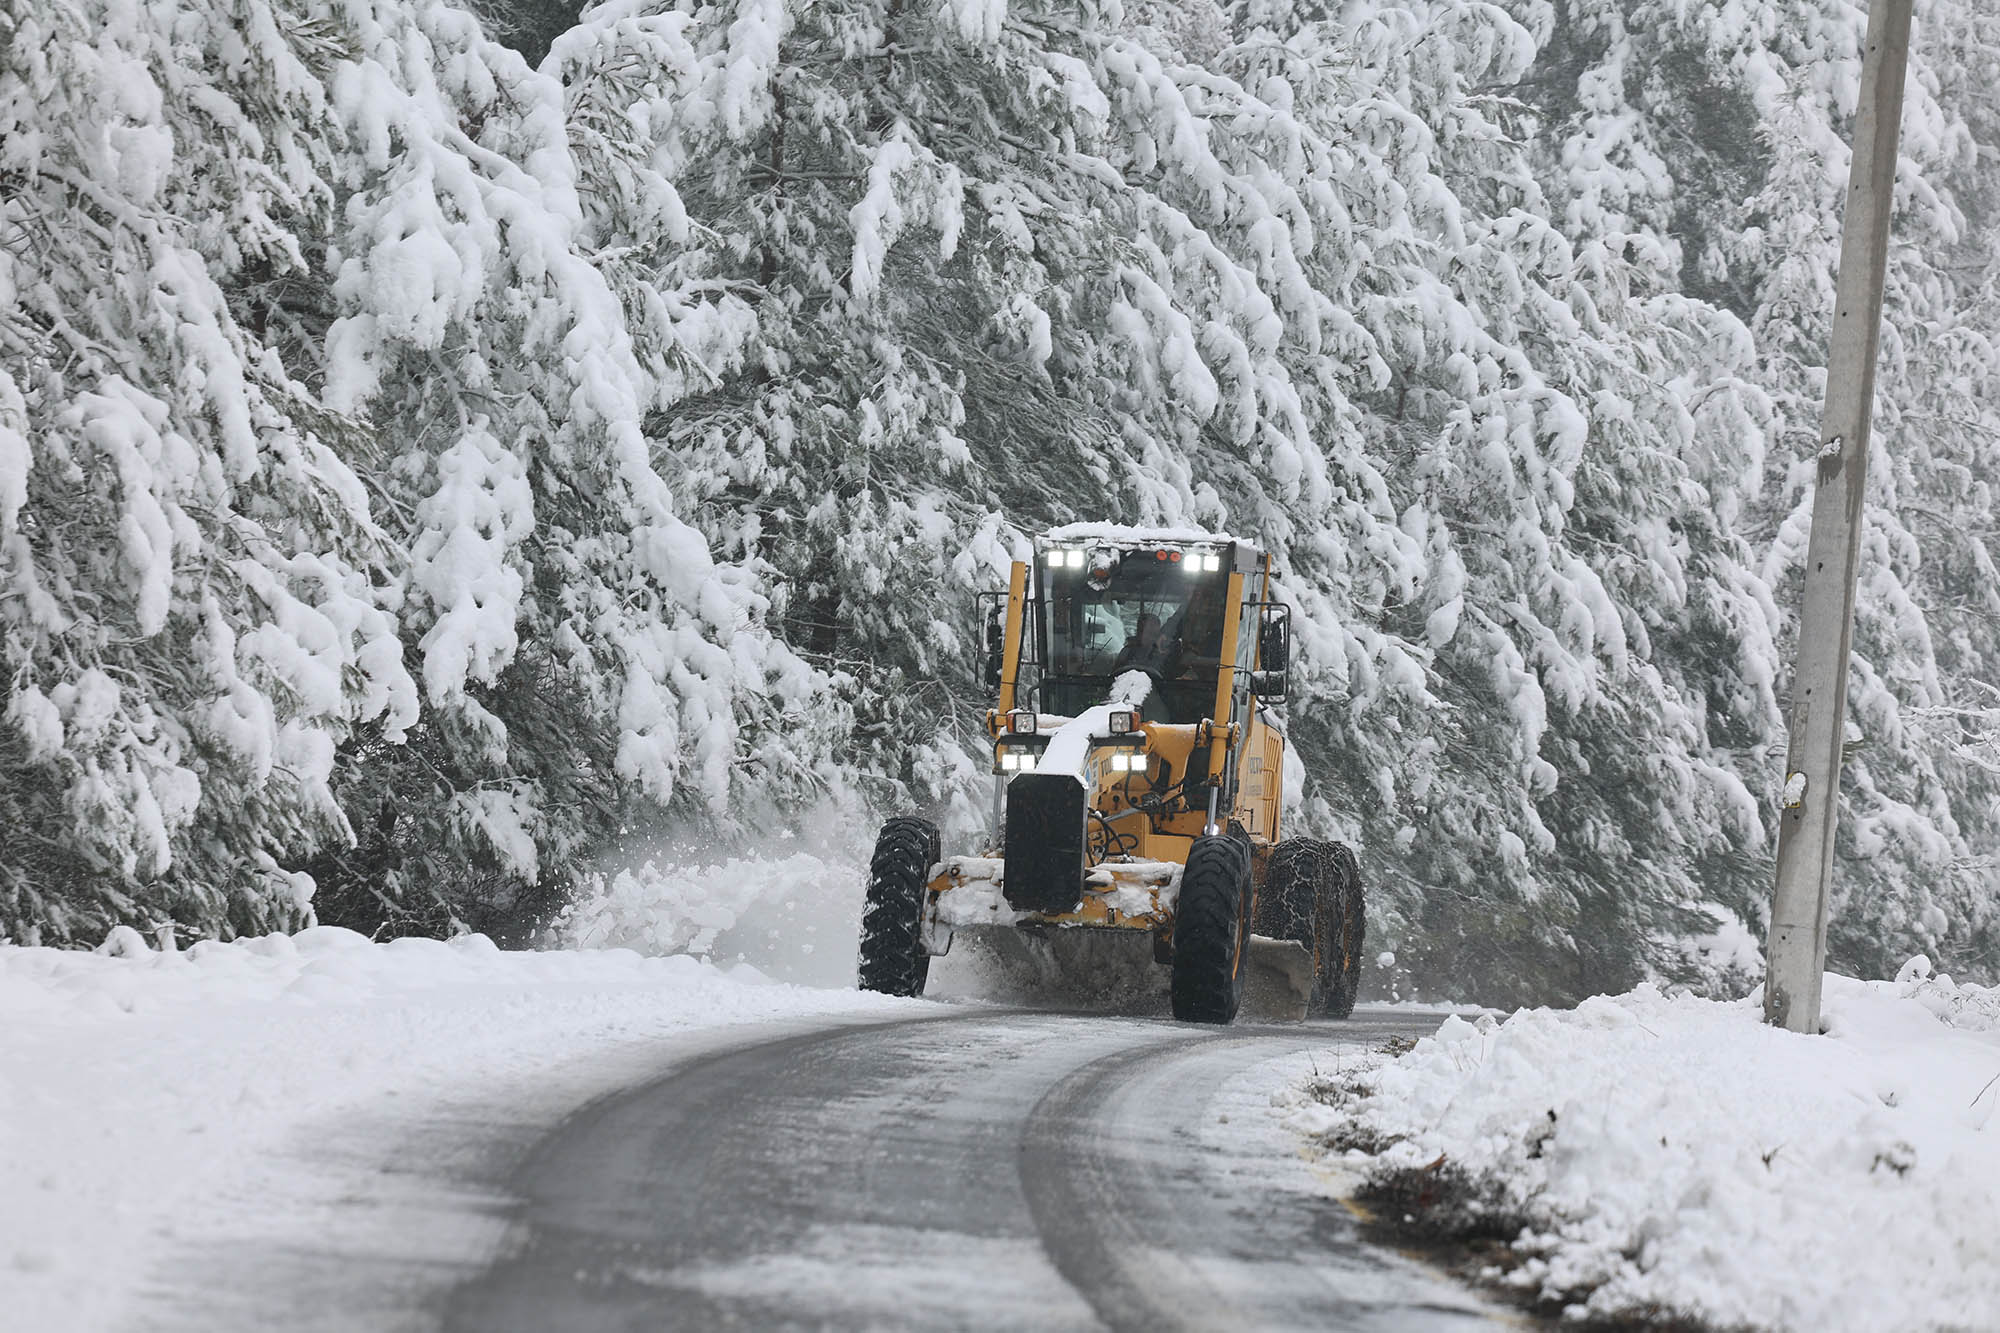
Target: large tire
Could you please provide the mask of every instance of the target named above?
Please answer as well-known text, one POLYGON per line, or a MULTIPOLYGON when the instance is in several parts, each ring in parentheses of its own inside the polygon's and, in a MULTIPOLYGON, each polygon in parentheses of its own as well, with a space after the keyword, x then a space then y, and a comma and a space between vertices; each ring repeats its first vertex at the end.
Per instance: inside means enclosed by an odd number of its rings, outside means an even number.
POLYGON ((861 926, 858 956, 859 988, 897 996, 920 996, 926 985, 930 958, 922 939, 922 919, 930 872, 939 859, 939 837, 934 824, 918 818, 900 817, 889 820, 880 831, 872 859, 861 926))
POLYGON ((1182 876, 1174 925, 1171 970, 1171 998, 1173 1017, 1182 1021, 1218 1024, 1232 1023, 1240 1005, 1247 962, 1249 926, 1250 858, 1247 840, 1239 836, 1203 836, 1194 840, 1182 876))
POLYGON ((1339 944, 1343 881, 1335 845, 1311 839, 1288 839, 1271 852, 1263 885, 1257 895, 1254 927, 1259 936, 1301 943, 1312 955, 1314 984, 1306 1005, 1307 1016, 1318 1017, 1334 1014, 1343 958, 1339 944))
POLYGON ((1327 1012, 1331 1017, 1345 1019, 1351 1015, 1358 995, 1366 935, 1365 896, 1357 860, 1352 850, 1342 843, 1330 844, 1339 883, 1336 957, 1339 965, 1330 993, 1327 1012))

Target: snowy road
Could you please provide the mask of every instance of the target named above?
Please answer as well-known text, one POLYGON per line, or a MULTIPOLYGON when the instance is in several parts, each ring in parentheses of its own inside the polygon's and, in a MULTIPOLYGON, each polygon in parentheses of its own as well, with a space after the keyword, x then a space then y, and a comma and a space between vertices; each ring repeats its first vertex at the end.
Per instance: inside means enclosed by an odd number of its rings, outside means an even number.
POLYGON ((1140 1019, 978 1012, 833 1028, 712 1054, 583 1112, 538 1147, 513 1180, 520 1211, 508 1256, 454 1294, 446 1326, 471 1333, 649 1328, 1203 1328, 1461 1329, 1493 1317, 1456 1288, 1357 1240, 1351 1220, 1296 1154, 1269 1110, 1273 1060, 1336 1044, 1432 1031, 1436 1017, 1363 1013, 1348 1024, 1202 1030, 1140 1019))

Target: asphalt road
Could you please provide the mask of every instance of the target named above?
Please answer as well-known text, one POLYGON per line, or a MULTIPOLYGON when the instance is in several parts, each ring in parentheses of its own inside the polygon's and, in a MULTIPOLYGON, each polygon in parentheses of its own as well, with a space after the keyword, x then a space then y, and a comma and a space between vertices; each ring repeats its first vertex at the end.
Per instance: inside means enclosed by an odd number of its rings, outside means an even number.
POLYGON ((1146 1019, 954 1010, 911 1021, 835 1028, 716 1053, 583 1111, 532 1151, 511 1185, 518 1202, 511 1244, 498 1263, 453 1293, 445 1326, 470 1333, 683 1329, 1467 1329, 1500 1318, 1470 1296, 1398 1256, 1360 1243, 1351 1216, 1317 1181, 1255 1091, 1257 1066, 1294 1052, 1432 1030, 1436 1019, 1363 1011, 1347 1023, 1201 1029, 1146 1019))

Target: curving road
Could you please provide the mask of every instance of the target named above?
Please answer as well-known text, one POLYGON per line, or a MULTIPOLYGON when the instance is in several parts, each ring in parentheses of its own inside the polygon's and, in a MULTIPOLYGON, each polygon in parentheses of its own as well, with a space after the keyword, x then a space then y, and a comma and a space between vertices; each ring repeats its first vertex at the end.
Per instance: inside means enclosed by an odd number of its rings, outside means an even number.
POLYGON ((1271 1115, 1256 1067, 1297 1052, 1429 1031, 1436 1022, 1362 1012, 1348 1023, 1206 1029, 1128 1018, 944 1010, 936 1017, 835 1028, 710 1055, 580 1113, 534 1151, 512 1182, 519 1206, 509 1253, 452 1297, 446 1327, 476 1333, 680 1329, 1467 1329, 1502 1317, 1398 1256, 1360 1244, 1348 1213, 1322 1190, 1271 1115))

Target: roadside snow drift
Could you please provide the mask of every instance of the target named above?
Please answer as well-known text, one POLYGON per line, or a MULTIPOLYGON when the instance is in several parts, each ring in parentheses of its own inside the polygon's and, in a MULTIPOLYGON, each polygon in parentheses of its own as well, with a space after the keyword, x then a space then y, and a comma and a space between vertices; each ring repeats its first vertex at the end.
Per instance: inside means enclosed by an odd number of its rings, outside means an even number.
POLYGON ((1500 1023, 1454 1017, 1407 1055, 1362 1074, 1329 1106, 1313 1101, 1293 1121, 1333 1142, 1394 1140, 1375 1156, 1350 1148, 1347 1164, 1378 1183, 1408 1169, 1453 1170, 1486 1216, 1521 1219, 1516 1268, 1495 1278, 1594 1317, 1673 1311, 1722 1325, 1794 1330, 2000 1329, 2000 992, 1932 976, 1920 957, 1893 983, 1827 977, 1822 1038, 1764 1027, 1757 998, 1729 1004, 1664 995, 1650 986, 1565 1011, 1525 1010, 1500 1023))
MULTIPOLYGON (((349 1258, 394 1251, 398 1262, 467 1263, 497 1238, 501 1221, 456 1215, 482 1206, 422 1178, 480 1136, 525 1142, 592 1097, 659 1074, 693 1031, 746 1022, 834 1014, 891 1013, 914 1002, 773 984, 748 968, 729 974, 687 957, 647 958, 628 951, 503 952, 482 937, 373 943, 347 930, 320 928, 162 954, 123 928, 97 954, 0 945, 0 1324, 40 1333, 130 1325, 141 1307, 150 1326, 252 1327, 260 1265, 270 1254, 332 1250, 349 1258)), ((292 1327, 392 1327, 351 1306, 316 1309, 297 1297, 292 1327)))

